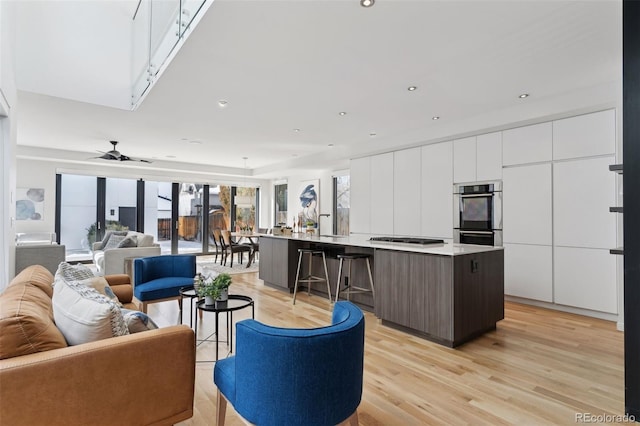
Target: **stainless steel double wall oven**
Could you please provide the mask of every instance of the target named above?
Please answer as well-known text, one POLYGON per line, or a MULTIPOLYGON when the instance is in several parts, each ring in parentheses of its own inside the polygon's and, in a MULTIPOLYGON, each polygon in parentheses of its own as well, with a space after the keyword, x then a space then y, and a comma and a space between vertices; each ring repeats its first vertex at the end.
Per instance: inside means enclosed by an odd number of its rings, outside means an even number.
POLYGON ((482 182, 471 184, 464 184, 454 185, 454 204, 458 210, 454 216, 454 242, 472 244, 502 246, 502 181, 482 182))

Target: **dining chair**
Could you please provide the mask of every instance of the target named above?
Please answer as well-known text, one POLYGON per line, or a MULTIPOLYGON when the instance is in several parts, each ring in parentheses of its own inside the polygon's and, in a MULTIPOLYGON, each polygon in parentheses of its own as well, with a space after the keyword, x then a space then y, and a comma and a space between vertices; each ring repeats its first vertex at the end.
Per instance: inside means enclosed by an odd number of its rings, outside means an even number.
POLYGON ((243 255, 246 251, 250 257, 251 256, 252 248, 250 244, 239 244, 231 239, 230 231, 226 230, 221 230, 223 249, 225 253, 223 264, 226 267, 226 261, 228 256, 231 255, 230 267, 233 267, 233 254, 238 253, 239 263, 242 263, 243 255))
MULTIPOLYGON (((214 228, 212 232, 213 236, 213 240, 215 249, 215 254, 214 263, 216 263, 218 258, 219 254, 221 258, 221 265, 222 263, 223 251, 223 247, 221 243, 221 237, 220 228, 214 228)), ((212 247, 211 243, 208 247, 212 247)))

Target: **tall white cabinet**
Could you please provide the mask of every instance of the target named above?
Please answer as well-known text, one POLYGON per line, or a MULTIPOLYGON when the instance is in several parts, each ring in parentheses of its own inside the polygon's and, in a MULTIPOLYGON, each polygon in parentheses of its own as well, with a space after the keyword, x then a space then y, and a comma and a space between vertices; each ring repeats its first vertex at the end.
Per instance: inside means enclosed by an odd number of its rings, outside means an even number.
POLYGON ((421 211, 423 191, 421 191, 422 183, 420 177, 416 172, 421 170, 421 147, 394 152, 393 162, 393 183, 394 187, 393 192, 394 200, 393 204, 394 208, 393 217, 393 233, 396 235, 404 235, 408 236, 415 235, 420 232, 421 220, 421 211))
POLYGON ((371 206, 372 202, 371 183, 371 160, 369 156, 364 158, 352 159, 350 166, 350 213, 349 224, 350 232, 368 234, 371 229, 371 206))
POLYGON ((370 201, 371 217, 371 221, 370 232, 374 234, 389 235, 394 235, 394 152, 371 156, 371 172, 370 176, 371 188, 371 197, 370 201))
POLYGON ((551 163, 504 168, 503 173, 503 238, 505 250, 505 294, 548 302, 553 302, 552 239, 552 170, 551 163))
POLYGON ((421 190, 422 194, 421 205, 421 235, 427 237, 453 239, 453 217, 454 213, 453 198, 453 141, 423 146, 421 150, 421 190))

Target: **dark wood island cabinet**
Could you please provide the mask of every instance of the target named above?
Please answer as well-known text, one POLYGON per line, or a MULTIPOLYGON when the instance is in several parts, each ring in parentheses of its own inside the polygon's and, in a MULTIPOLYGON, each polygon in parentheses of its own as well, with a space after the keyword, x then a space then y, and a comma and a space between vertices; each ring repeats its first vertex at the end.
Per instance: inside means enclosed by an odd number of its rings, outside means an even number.
MULTIPOLYGON (((405 244, 387 244, 374 242, 362 237, 313 237, 295 236, 261 236, 260 265, 260 277, 266 284, 291 291, 294 285, 297 264, 298 248, 311 246, 324 249, 329 255, 327 259, 332 292, 336 290, 337 262, 331 255, 340 252, 371 252, 376 294, 374 301, 369 294, 352 296, 353 301, 368 309, 373 309, 384 325, 394 327, 450 347, 455 347, 487 331, 495 329, 497 322, 504 318, 504 252, 502 248, 448 243, 429 246, 415 247, 405 244)), ((326 296, 326 285, 312 287, 314 292, 326 296)), ((365 270, 353 269, 354 277, 365 277, 365 270)), ((314 273, 320 273, 320 262, 316 263, 314 273)))

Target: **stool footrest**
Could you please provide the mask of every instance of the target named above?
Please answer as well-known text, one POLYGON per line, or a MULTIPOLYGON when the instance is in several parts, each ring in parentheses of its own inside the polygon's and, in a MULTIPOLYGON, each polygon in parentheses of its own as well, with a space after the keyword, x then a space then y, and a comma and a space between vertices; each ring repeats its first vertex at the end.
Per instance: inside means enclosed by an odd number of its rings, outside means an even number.
POLYGON ((307 276, 307 277, 299 279, 298 282, 318 282, 322 281, 322 282, 326 281, 324 278, 316 276, 307 276))

